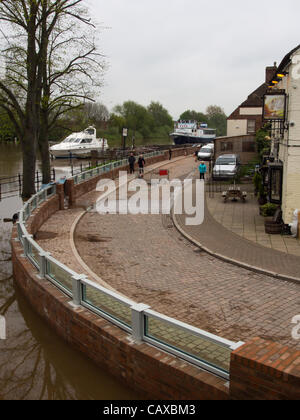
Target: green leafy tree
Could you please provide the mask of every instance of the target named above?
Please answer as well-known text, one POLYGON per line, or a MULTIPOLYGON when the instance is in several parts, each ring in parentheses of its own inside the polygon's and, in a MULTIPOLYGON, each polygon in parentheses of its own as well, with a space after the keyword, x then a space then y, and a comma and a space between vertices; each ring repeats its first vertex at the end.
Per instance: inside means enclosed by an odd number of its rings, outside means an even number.
POLYGON ((3 112, 0 112, 0 141, 5 141, 12 140, 16 137, 17 137, 15 128, 11 120, 8 115, 5 111, 1 111, 3 112))
POLYGON ((125 126, 134 132, 138 131, 142 133, 143 137, 147 137, 151 132, 151 127, 154 123, 152 118, 145 107, 133 101, 126 101, 123 105, 119 105, 114 108, 114 112, 125 120, 125 126))
POLYGON ((208 119, 206 115, 204 113, 193 111, 195 110, 188 110, 181 114, 180 119, 180 120, 184 120, 188 121, 189 120, 196 121, 199 123, 208 123, 208 119))
POLYGON ((221 107, 214 105, 212 105, 207 108, 206 113, 209 127, 211 128, 215 128, 217 131, 217 135, 218 137, 227 135, 226 134, 227 128, 227 117, 224 111, 221 107))
POLYGON ((168 111, 158 102, 151 102, 151 103, 147 108, 148 112, 152 118, 155 127, 167 127, 165 126, 172 128, 173 124, 173 120, 168 111))

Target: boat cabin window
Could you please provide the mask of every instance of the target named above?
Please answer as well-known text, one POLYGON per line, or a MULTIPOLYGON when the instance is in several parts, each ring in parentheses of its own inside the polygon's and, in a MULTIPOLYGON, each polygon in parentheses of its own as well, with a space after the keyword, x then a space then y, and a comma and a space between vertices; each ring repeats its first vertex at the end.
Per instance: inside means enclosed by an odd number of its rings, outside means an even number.
POLYGON ((73 143, 75 139, 76 138, 66 138, 65 141, 64 139, 62 143, 73 143))
POLYGON ((90 138, 84 138, 86 139, 82 139, 81 144, 88 144, 92 143, 92 139, 90 138))
POLYGON ((94 135, 95 133, 95 129, 91 128, 89 128, 85 130, 86 133, 90 135, 94 135))
POLYGON ((216 133, 216 131, 214 130, 205 129, 204 132, 204 134, 209 135, 215 135, 216 133))

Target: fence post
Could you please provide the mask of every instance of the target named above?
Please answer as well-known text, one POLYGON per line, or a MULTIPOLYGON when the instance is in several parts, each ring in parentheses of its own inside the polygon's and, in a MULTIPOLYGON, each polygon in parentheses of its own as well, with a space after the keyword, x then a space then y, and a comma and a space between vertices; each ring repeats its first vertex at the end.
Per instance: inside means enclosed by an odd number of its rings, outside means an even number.
POLYGON ((86 280, 87 277, 84 275, 74 275, 72 278, 72 289, 73 305, 77 307, 80 306, 81 302, 81 282, 82 280, 86 280))
POLYGON ((151 308, 150 307, 150 306, 143 304, 136 304, 132 306, 131 305, 132 321, 132 331, 133 339, 138 343, 142 342, 143 341, 144 333, 144 311, 151 308))
POLYGON ((25 257, 28 257, 30 249, 29 244, 28 238, 33 238, 33 235, 32 235, 26 234, 28 235, 23 235, 24 247, 24 253, 25 257))
POLYGON ((40 261, 40 276, 43 278, 45 278, 47 271, 47 262, 46 257, 50 257, 52 255, 49 253, 44 251, 39 253, 40 261))

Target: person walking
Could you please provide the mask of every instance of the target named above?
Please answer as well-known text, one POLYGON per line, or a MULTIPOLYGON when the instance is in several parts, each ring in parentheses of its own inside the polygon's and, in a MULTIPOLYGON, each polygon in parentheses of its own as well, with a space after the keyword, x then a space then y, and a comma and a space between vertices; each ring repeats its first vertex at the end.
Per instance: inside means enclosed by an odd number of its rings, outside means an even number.
POLYGON ((170 147, 169 152, 169 160, 173 159, 172 158, 172 150, 170 147))
POLYGON ((142 178, 143 178, 144 174, 144 167, 146 163, 144 158, 141 154, 138 160, 139 172, 139 177, 142 178))
POLYGON ((205 175, 207 171, 207 170, 206 166, 204 162, 201 162, 201 163, 199 167, 200 176, 200 180, 205 180, 205 175))
POLYGON ((133 153, 131 152, 128 160, 129 164, 129 170, 130 174, 134 174, 134 168, 136 159, 135 158, 133 153))

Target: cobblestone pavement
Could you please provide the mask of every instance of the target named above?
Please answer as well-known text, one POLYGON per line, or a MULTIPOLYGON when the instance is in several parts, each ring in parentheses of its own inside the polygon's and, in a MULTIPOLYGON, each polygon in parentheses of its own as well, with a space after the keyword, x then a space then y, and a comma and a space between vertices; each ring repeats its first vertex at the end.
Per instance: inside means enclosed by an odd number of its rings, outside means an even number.
MULTIPOLYGON (((221 261, 196 249, 177 232, 169 216, 133 216, 101 215, 94 213, 87 213, 80 222, 76 231, 76 246, 85 263, 97 274, 116 290, 137 302, 148 304, 152 309, 228 339, 236 341, 245 341, 252 337, 258 336, 300 348, 300 343, 291 339, 292 326, 291 321, 294 316, 300 313, 300 294, 298 285, 281 281, 246 270, 221 261)), ((39 243, 56 257, 76 271, 83 271, 69 251, 69 235, 70 227, 82 208, 56 213, 39 231, 39 243)), ((185 176, 194 171, 197 166, 191 157, 169 165, 172 178, 185 176)), ((97 198, 95 193, 82 198, 82 202, 89 203, 97 198)))
MULTIPOLYGON (((93 213, 85 215, 76 229, 76 246, 87 265, 115 289, 132 299, 149 305, 155 310, 205 330, 235 341, 244 340, 257 336, 300 348, 300 343, 291 339, 292 326, 291 321, 294 316, 300 313, 300 299, 299 286, 262 275, 225 263, 196 249, 177 232, 169 216, 141 216, 101 215, 93 213), (93 243, 87 240, 88 235, 96 235, 97 241, 93 243)), ((175 177, 190 173, 196 166, 192 159, 188 159, 179 165, 171 166, 171 176, 175 177)))

